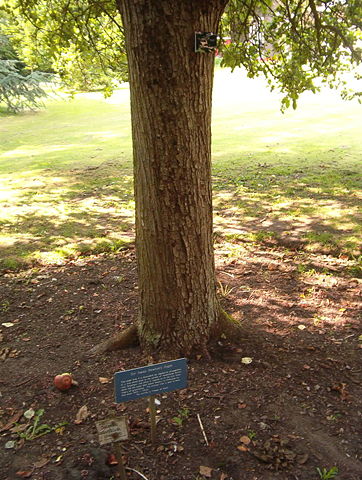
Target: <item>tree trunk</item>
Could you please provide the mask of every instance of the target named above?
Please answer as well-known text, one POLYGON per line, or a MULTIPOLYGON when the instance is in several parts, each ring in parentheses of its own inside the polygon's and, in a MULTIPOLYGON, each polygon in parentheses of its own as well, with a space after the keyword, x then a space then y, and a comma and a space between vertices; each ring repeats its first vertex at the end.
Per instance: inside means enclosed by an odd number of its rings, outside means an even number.
POLYGON ((136 213, 136 248, 138 263, 140 306, 138 329, 141 345, 149 349, 185 355, 204 348, 218 321, 219 309, 216 295, 212 230, 211 155, 211 106, 214 54, 194 53, 194 34, 198 31, 216 32, 226 0, 118 0, 118 6, 122 14, 129 66, 133 143, 136 213))

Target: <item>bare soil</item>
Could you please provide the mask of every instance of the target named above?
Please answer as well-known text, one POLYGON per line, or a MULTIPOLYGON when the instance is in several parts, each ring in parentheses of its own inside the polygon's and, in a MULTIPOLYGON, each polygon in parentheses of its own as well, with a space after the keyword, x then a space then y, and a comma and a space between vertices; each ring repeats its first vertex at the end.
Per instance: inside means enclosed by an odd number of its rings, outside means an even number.
POLYGON ((125 465, 143 474, 127 470, 128 479, 169 480, 267 480, 271 479, 311 480, 321 478, 317 471, 338 466, 338 479, 357 480, 362 478, 361 435, 362 400, 361 389, 361 281, 347 273, 348 260, 320 254, 309 254, 271 246, 239 245, 238 256, 219 250, 217 260, 219 291, 225 309, 243 322, 245 335, 238 345, 228 345, 223 339, 210 347, 211 361, 202 355, 188 361, 188 389, 158 396, 158 444, 154 448, 150 442, 149 418, 146 399, 115 405, 112 378, 116 371, 142 366, 161 359, 147 357, 137 348, 111 352, 97 357, 88 356, 89 350, 107 337, 130 325, 137 314, 137 283, 134 253, 132 249, 113 256, 101 255, 70 261, 62 265, 45 267, 16 273, 4 272, 0 279, 0 399, 0 479, 29 478, 36 480, 106 480, 117 477, 113 445, 99 446, 95 422, 113 415, 128 415, 130 438, 123 443, 125 465), (55 430, 33 439, 26 424, 34 425, 34 417, 28 421, 22 414, 30 409, 45 409, 38 423, 52 427, 68 422, 55 430), (53 376, 70 371, 78 383, 65 393, 53 386, 53 376), (197 414, 203 423, 208 445, 202 433, 197 414), (88 411, 82 416, 78 411, 85 405, 88 411))

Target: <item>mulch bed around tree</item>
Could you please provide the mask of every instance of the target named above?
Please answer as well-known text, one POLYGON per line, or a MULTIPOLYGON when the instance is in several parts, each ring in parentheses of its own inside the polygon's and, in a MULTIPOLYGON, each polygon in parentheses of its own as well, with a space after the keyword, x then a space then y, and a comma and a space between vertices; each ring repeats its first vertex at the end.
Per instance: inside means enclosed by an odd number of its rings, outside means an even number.
MULTIPOLYGON (((124 443, 124 460, 127 466, 140 472, 149 480, 265 480, 272 479, 317 480, 324 471, 338 466, 338 479, 355 480, 362 478, 362 460, 360 451, 362 410, 361 381, 361 281, 346 274, 346 260, 278 248, 245 245, 238 250, 238 256, 220 251, 217 256, 219 291, 225 309, 243 322, 245 335, 238 345, 228 345, 222 340, 210 348, 212 361, 200 356, 188 362, 189 384, 187 389, 159 396, 158 445, 151 447, 146 399, 115 405, 112 378, 115 371, 146 365, 152 361, 137 348, 111 352, 98 357, 88 356, 90 348, 131 323, 137 311, 136 265, 132 249, 115 256, 88 257, 57 266, 44 267, 16 273, 6 272, 0 277, 0 400, 0 479, 9 480, 24 478, 53 480, 110 479, 116 477, 112 445, 99 446, 95 422, 115 414, 128 415, 131 438, 124 443), (23 412, 45 410, 38 423, 57 429, 37 438, 31 438, 42 431, 25 429, 27 423, 34 424, 34 418, 27 420, 23 412), (53 387, 53 376, 70 371, 79 385, 64 393, 53 387), (201 419, 209 445, 205 444, 197 416, 201 419)), ((128 470, 129 479, 143 478, 138 474, 128 470)))

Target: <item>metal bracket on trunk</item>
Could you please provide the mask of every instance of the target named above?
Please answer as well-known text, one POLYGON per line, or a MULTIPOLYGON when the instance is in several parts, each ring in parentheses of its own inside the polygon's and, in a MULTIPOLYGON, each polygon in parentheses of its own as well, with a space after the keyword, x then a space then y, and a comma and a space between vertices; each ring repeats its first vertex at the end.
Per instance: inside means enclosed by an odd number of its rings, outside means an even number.
POLYGON ((215 52, 217 47, 217 35, 213 33, 209 32, 195 32, 195 52, 198 53, 206 53, 215 52))

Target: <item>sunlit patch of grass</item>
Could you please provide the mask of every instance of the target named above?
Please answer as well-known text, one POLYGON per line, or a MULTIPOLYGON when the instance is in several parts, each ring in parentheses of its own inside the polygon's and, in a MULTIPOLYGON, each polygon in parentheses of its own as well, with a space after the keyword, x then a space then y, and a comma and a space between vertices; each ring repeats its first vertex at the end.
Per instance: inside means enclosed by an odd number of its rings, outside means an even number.
MULTIPOLYGON (((69 259, 74 259, 83 256, 94 255, 104 253, 116 253, 128 247, 132 239, 126 238, 96 238, 92 240, 84 240, 79 243, 70 243, 50 251, 36 251, 29 255, 28 259, 28 263, 39 263, 43 265, 60 264, 64 264, 69 259)), ((9 265, 7 268, 12 269, 9 265)), ((17 267, 15 264, 15 270, 17 267)))
POLYGON ((5 270, 18 270, 21 268, 28 267, 29 263, 23 260, 19 257, 14 256, 10 256, 6 258, 5 258, 0 261, 0 267, 5 270))
POLYGON ((330 246, 334 246, 336 245, 335 240, 333 234, 332 234, 328 232, 306 232, 305 237, 309 243, 314 244, 325 245, 330 246))
POLYGON ((216 81, 217 98, 214 109, 214 178, 216 198, 215 209, 219 218, 225 218, 224 213, 231 211, 231 205, 237 206, 237 210, 233 209, 233 230, 238 222, 240 231, 273 230, 282 236, 291 233, 306 241, 310 246, 319 244, 337 251, 357 254, 361 247, 358 239, 361 235, 362 174, 360 133, 362 126, 361 108, 358 104, 344 103, 333 93, 325 91, 317 95, 304 95, 296 112, 289 111, 282 115, 278 110, 278 99, 274 96, 269 96, 261 80, 243 83, 243 89, 236 94, 241 75, 230 78, 226 71, 216 81), (321 235, 321 242, 315 242, 304 234, 310 231, 321 235), (322 232, 328 232, 328 243, 322 232))
POLYGON ((227 254, 228 257, 233 258, 239 258, 243 256, 245 252, 245 248, 242 245, 230 244, 229 245, 225 245, 224 248, 226 248, 227 254))
POLYGON ((261 230, 259 231, 250 233, 249 236, 249 238, 253 241, 262 243, 264 241, 273 239, 277 237, 277 235, 275 232, 269 231, 265 231, 261 230))
POLYGON ((16 181, 12 195, 5 196, 3 203, 4 208, 0 209, 0 223, 1 227, 0 246, 2 256, 1 266, 7 269, 17 269, 23 265, 38 263, 61 263, 67 258, 73 258, 79 255, 115 251, 122 247, 125 239, 130 241, 134 221, 134 203, 132 189, 132 176, 125 172, 122 178, 108 177, 107 165, 96 173, 102 178, 93 178, 85 168, 72 177, 57 177, 54 182, 51 176, 44 175, 42 187, 38 190, 33 188, 32 182, 25 182, 22 189, 16 181))
POLYGON ((349 266, 347 270, 350 275, 356 278, 362 278, 362 255, 358 257, 353 257, 352 262, 353 262, 352 265, 349 266))
POLYGON ((88 252, 117 250, 117 242, 122 238, 130 238, 134 220, 134 213, 129 104, 109 105, 100 95, 90 99, 80 96, 71 101, 53 101, 49 103, 47 110, 6 117, 0 125, 0 218, 1 234, 0 239, 1 263, 3 267, 16 269, 20 265, 37 262, 54 263, 82 254, 80 244, 88 252), (108 239, 103 245, 99 239, 108 239))

